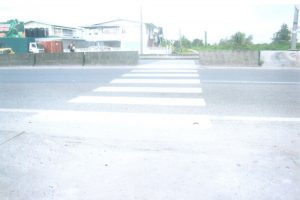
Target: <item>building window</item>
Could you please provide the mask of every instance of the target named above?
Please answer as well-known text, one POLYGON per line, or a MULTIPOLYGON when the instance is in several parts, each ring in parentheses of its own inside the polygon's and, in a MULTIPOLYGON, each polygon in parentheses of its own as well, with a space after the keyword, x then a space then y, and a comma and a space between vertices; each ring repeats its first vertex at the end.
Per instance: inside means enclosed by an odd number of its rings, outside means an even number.
POLYGON ((105 47, 120 48, 121 46, 121 42, 119 41, 105 41, 103 42, 105 47))
POLYGON ((67 29, 63 29, 62 32, 63 32, 63 36, 72 37, 73 37, 73 30, 67 29))
POLYGON ((59 36, 63 35, 62 34, 62 29, 58 28, 54 28, 54 35, 59 36))
POLYGON ((102 33, 105 34, 117 34, 119 31, 119 27, 103 27, 102 29, 102 33))

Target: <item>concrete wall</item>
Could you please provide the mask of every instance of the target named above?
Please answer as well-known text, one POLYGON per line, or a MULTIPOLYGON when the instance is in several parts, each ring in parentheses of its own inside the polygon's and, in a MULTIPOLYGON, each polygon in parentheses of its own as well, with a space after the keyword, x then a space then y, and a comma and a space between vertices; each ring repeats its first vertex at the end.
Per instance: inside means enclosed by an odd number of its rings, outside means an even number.
POLYGON ((29 54, 25 53, 27 54, 20 54, 4 55, 0 55, 0 66, 33 66, 34 64, 34 56, 33 54, 29 54))
POLYGON ((200 52, 199 53, 199 58, 200 64, 205 65, 214 65, 219 66, 217 65, 228 66, 258 66, 259 64, 259 52, 257 51, 202 51, 200 52))
POLYGON ((139 56, 137 51, 118 51, 114 52, 93 52, 85 53, 85 65, 134 65, 138 63, 139 56))
MULTIPOLYGON (((117 52, 100 52, 78 53, 67 53, 45 54, 24 54, 4 55, 0 55, 0 66, 31 66, 38 65, 36 66, 49 65, 75 65, 79 66, 86 65, 133 65, 138 64, 139 56, 137 51, 121 51, 117 52)), ((243 66, 257 66, 261 64, 266 67, 271 66, 276 67, 280 66, 285 67, 300 67, 300 51, 261 51, 260 54, 256 51, 201 51, 199 55, 200 64, 204 65, 243 66)))
POLYGON ((46 53, 42 54, 36 54, 36 60, 35 65, 39 66, 40 65, 83 65, 83 53, 46 53))
POLYGON ((116 52, 100 52, 78 53, 55 53, 49 54, 51 53, 37 54, 24 54, 4 55, 0 55, 0 66, 49 66, 72 65, 82 66, 85 65, 133 65, 138 64, 139 56, 137 51, 126 51, 128 52, 121 51, 116 52))
POLYGON ((267 67, 300 67, 300 51, 261 51, 261 53, 260 57, 262 66, 267 67))

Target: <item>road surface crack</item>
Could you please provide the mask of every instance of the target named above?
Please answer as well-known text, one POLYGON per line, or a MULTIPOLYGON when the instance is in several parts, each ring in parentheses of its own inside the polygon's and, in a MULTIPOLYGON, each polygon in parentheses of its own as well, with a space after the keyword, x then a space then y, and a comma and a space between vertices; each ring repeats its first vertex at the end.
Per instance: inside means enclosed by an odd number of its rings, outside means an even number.
POLYGON ((27 132, 23 131, 22 132, 17 134, 12 137, 10 137, 10 138, 6 140, 1 143, 0 142, 0 146, 18 137, 26 133, 27 132))

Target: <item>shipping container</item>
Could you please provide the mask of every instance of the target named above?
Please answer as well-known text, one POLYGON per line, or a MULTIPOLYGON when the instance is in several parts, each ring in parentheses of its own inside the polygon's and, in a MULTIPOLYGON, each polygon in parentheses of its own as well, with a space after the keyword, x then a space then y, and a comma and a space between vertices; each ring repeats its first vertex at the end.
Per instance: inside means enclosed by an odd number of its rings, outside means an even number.
POLYGON ((63 45, 61 41, 40 41, 39 44, 41 44, 45 50, 45 53, 59 53, 63 52, 63 45))

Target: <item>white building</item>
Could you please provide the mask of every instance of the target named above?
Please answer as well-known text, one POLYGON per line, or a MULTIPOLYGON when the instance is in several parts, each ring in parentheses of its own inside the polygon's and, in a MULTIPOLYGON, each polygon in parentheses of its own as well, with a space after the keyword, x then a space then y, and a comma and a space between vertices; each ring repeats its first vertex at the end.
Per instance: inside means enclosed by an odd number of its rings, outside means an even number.
POLYGON ((70 42, 75 43, 78 51, 100 51, 109 49, 110 50, 137 51, 141 52, 141 34, 143 37, 143 54, 166 54, 170 53, 170 50, 160 47, 163 36, 162 28, 158 27, 153 24, 145 23, 142 24, 142 35, 141 32, 141 22, 119 19, 110 21, 87 26, 79 27, 79 28, 57 25, 35 21, 29 21, 25 23, 26 36, 39 38, 39 40, 61 40, 64 44, 64 48, 65 50, 70 42), (48 33, 44 36, 39 36, 39 32, 48 33), (34 37, 29 35, 34 31, 34 37))
POLYGON ((48 32, 48 37, 67 38, 72 38, 83 39, 84 35, 84 30, 83 28, 67 27, 68 26, 55 25, 41 22, 33 21, 29 21, 24 24, 25 25, 25 29, 29 30, 30 29, 43 29, 48 32))
MULTIPOLYGON (((143 47, 143 53, 148 53, 152 50, 162 50, 162 48, 158 48, 160 44, 163 37, 162 28, 156 26, 152 24, 142 23, 142 34, 141 33, 141 23, 139 22, 121 19, 110 21, 96 24, 88 26, 82 26, 87 30, 85 34, 85 40, 96 42, 99 47, 106 48, 110 48, 118 50, 141 51, 141 35, 142 35, 143 47)), ((163 51, 167 51, 164 48, 163 51)))

